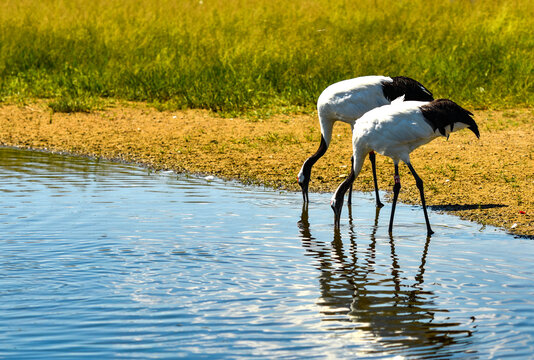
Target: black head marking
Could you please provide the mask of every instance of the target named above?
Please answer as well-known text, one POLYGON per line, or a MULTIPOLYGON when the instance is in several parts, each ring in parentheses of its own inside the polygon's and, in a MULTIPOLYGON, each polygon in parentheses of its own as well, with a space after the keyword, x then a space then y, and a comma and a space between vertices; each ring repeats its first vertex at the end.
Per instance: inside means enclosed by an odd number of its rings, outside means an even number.
POLYGON ((467 124, 469 129, 479 138, 480 136, 478 127, 473 118, 472 119, 473 114, 467 110, 464 109, 452 101, 447 99, 437 99, 427 104, 420 107, 420 108, 425 119, 435 132, 436 128, 444 136, 446 136, 445 126, 450 126, 452 131, 454 127, 454 123, 462 123, 467 124))
POLYGON ((407 77, 400 76, 396 77, 392 77, 393 82, 382 82, 382 87, 384 95, 389 101, 392 101, 400 96, 405 95, 405 101, 430 101, 434 100, 432 93, 427 89, 423 85, 417 81, 407 77))

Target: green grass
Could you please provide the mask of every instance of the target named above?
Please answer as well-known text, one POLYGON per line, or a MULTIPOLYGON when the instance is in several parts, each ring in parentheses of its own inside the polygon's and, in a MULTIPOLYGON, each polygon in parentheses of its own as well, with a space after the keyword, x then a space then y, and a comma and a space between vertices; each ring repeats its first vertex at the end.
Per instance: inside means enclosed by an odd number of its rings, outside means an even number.
POLYGON ((467 106, 478 108, 532 106, 534 101, 534 7, 531 0, 412 1, 368 0, 334 2, 326 0, 179 0, 68 1, 52 0, 0 0, 0 100, 36 98, 48 98, 54 111, 86 111, 107 98, 150 102, 158 109, 205 108, 231 115, 257 111, 313 110, 317 97, 326 86, 339 80, 368 74, 405 75, 421 81, 439 97, 448 97, 467 106))

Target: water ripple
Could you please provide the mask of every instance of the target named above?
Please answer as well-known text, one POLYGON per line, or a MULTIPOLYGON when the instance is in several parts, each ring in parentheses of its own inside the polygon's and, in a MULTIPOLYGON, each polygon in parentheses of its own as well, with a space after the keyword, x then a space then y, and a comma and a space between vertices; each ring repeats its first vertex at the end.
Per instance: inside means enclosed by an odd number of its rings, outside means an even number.
POLYGON ((216 179, 212 181, 165 172, 155 173, 132 165, 0 148, 0 297, 0 357, 23 359, 62 358, 290 358, 407 358, 422 359, 530 357, 534 350, 534 242, 520 241, 491 227, 479 232, 480 226, 431 212, 431 221, 437 233, 431 239, 424 236, 424 223, 420 208, 399 204, 394 238, 387 233, 388 207, 376 212, 372 195, 356 194, 352 212, 344 211, 341 229, 334 232, 328 194, 313 194, 310 207, 301 207, 301 194, 238 185, 216 179))

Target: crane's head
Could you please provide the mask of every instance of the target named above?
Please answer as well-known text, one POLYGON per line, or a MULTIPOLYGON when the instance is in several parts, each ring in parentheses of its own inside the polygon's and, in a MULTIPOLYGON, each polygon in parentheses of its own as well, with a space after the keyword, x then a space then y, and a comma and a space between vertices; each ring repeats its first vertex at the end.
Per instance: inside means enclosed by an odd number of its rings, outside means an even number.
POLYGON ((332 209, 334 213, 334 224, 335 228, 339 228, 340 224, 340 219, 344 200, 343 199, 344 193, 340 195, 338 191, 336 191, 333 196, 330 203, 332 209))
POLYGON ((303 198, 303 199, 305 203, 309 202, 308 190, 311 174, 311 167, 307 166, 306 162, 305 162, 302 167, 297 177, 298 183, 302 190, 303 198))
MULTIPOLYGON (((344 196, 349 189, 352 185, 356 177, 352 167, 352 170, 348 177, 339 185, 332 197, 330 203, 331 207, 334 212, 334 224, 336 228, 340 226, 340 219, 344 200, 344 196)), ((350 161, 353 162, 353 156, 350 161)))

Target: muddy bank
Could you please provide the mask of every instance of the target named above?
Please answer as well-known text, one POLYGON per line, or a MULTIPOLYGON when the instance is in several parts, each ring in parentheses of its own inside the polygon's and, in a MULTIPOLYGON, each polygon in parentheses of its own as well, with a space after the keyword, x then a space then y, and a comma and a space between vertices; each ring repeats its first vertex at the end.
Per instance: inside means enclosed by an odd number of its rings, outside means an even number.
MULTIPOLYGON (((0 144, 53 151, 66 151, 78 154, 142 163, 157 169, 171 169, 176 171, 210 174, 252 183, 299 191, 295 178, 302 163, 317 147, 320 134, 316 115, 277 116, 261 119, 237 119, 221 118, 204 111, 191 110, 172 112, 159 112, 140 104, 127 104, 92 113, 53 114, 43 102, 24 106, 8 105, 0 106, 0 144)), ((428 204, 434 209, 447 211, 466 219, 505 228, 515 234, 534 236, 534 147, 533 143, 534 131, 531 120, 534 112, 531 108, 500 111, 474 111, 481 134, 480 141, 469 131, 454 133, 447 142, 444 138, 437 139, 412 153, 412 163, 424 181, 428 204)), ((351 150, 349 126, 339 123, 335 127, 331 148, 315 166, 312 174, 311 191, 333 191, 349 171, 351 150)), ((420 204, 419 194, 413 179, 406 166, 400 165, 402 188, 399 197, 401 201, 420 204)), ((393 185, 393 164, 389 158, 377 155, 379 188, 390 191, 393 185)), ((367 161, 355 184, 357 190, 372 191, 372 178, 370 165, 367 161)))

